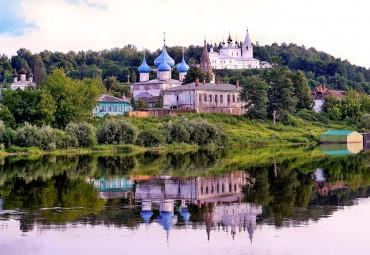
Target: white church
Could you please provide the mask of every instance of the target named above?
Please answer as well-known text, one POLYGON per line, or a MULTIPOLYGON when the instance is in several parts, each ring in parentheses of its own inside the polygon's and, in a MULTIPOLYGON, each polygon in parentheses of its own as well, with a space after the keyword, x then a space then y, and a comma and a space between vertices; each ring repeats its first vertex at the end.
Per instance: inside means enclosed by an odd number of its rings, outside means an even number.
POLYGON ((210 45, 209 58, 211 63, 211 67, 215 69, 248 69, 269 68, 273 67, 269 63, 265 61, 261 61, 253 57, 253 46, 249 34, 248 29, 246 35, 243 45, 240 49, 238 42, 233 43, 233 41, 230 35, 228 36, 227 45, 223 40, 222 47, 219 53, 214 51, 214 47, 212 44, 210 45))

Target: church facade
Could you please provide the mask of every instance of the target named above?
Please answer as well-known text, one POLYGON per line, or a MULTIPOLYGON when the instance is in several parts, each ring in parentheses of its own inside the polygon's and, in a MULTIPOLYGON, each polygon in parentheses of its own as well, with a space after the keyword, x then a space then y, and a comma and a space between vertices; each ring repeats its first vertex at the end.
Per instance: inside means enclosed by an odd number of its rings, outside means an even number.
POLYGON ((227 43, 223 42, 221 43, 222 47, 219 52, 215 52, 212 43, 210 46, 209 57, 211 64, 212 68, 217 69, 252 69, 267 68, 271 68, 271 66, 268 62, 259 60, 253 57, 253 46, 249 34, 247 29, 246 37, 241 48, 236 40, 234 44, 233 40, 230 35, 228 36, 227 43))

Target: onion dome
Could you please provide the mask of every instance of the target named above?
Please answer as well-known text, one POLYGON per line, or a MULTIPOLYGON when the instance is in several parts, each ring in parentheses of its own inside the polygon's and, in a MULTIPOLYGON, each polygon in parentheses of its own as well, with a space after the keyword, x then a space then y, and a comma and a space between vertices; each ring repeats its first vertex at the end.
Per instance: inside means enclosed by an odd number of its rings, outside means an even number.
POLYGON ((169 56, 166 50, 166 48, 165 43, 162 50, 162 52, 159 57, 156 58, 154 62, 154 64, 156 67, 160 67, 159 66, 162 62, 163 60, 163 56, 165 60, 170 67, 173 67, 175 65, 175 61, 169 56))
POLYGON ((184 73, 188 71, 189 67, 186 63, 184 59, 184 54, 182 60, 181 64, 177 67, 178 72, 180 73, 184 73))
POLYGON ((145 55, 144 55, 142 63, 139 67, 138 69, 139 73, 149 73, 151 70, 151 68, 147 65, 145 57, 145 55))
POLYGON ((142 210, 141 215, 144 220, 146 224, 148 224, 150 219, 153 214, 153 212, 151 211, 143 211, 142 210))
POLYGON ((15 72, 14 71, 13 77, 18 77, 18 74, 15 72))
POLYGON ((27 71, 22 67, 19 71, 20 74, 27 74, 27 71))
POLYGON ((157 69, 160 72, 167 71, 171 71, 171 66, 167 63, 169 62, 165 61, 165 55, 162 55, 161 53, 162 59, 157 69))
POLYGON ((32 73, 29 73, 28 77, 29 76, 30 77, 34 77, 32 73))

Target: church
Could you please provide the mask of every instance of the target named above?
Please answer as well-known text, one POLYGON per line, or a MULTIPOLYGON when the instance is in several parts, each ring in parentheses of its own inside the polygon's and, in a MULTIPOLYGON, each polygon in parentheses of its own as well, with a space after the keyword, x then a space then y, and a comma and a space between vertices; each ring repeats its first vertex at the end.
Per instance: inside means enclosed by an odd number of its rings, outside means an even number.
POLYGON ((171 74, 172 69, 175 65, 175 61, 170 57, 166 50, 165 41, 160 56, 155 59, 154 64, 157 70, 157 78, 150 80, 149 78, 149 74, 151 70, 147 63, 144 55, 142 63, 139 67, 138 70, 140 74, 140 81, 136 83, 131 84, 131 92, 135 100, 138 100, 139 98, 148 99, 156 97, 157 99, 160 95, 161 91, 172 88, 180 86, 189 68, 185 61, 184 55, 182 61, 177 68, 179 75, 179 80, 172 79, 171 74))
POLYGON ((227 45, 224 41, 221 44, 222 46, 219 52, 215 52, 212 43, 210 46, 209 56, 212 68, 217 69, 250 69, 269 68, 273 67, 269 63, 265 61, 261 61, 253 57, 253 46, 249 34, 248 29, 246 35, 244 42, 240 48, 238 41, 233 42, 233 40, 229 34, 227 41, 227 45))

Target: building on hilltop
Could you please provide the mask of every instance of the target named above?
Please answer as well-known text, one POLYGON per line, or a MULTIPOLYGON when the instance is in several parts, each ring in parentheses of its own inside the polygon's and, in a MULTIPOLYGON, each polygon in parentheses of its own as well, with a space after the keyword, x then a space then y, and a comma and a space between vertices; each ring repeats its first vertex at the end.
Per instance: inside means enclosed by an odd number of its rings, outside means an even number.
POLYGON ((222 84, 218 79, 217 83, 205 83, 204 80, 201 84, 198 79, 193 83, 187 84, 165 90, 163 90, 163 109, 171 109, 194 110, 198 113, 223 113, 235 115, 242 115, 246 112, 245 103, 240 98, 240 93, 242 89, 237 81, 236 85, 228 84, 222 84))
POLYGON ((329 90, 325 85, 320 85, 311 92, 312 97, 313 95, 314 101, 313 110, 316 112, 320 112, 322 111, 322 107, 324 102, 324 98, 328 96, 332 96, 341 99, 347 92, 348 91, 329 90))
POLYGON ((151 69, 147 63, 144 55, 142 63, 138 70, 140 74, 140 82, 131 84, 131 93, 136 101, 140 98, 157 98, 159 101, 159 97, 162 90, 173 88, 181 85, 184 78, 189 68, 185 61, 184 56, 181 63, 177 67, 179 74, 179 80, 172 79, 171 74, 172 70, 175 66, 175 62, 169 55, 166 50, 166 46, 165 41, 160 56, 155 59, 154 64, 156 68, 157 74, 157 78, 152 80, 149 79, 149 74, 151 69))
POLYGON ((93 116, 96 117, 104 117, 104 115, 111 115, 115 116, 120 115, 124 115, 126 112, 133 111, 134 107, 127 101, 124 99, 118 98, 104 94, 97 100, 98 104, 93 110, 93 116))
POLYGON ((227 45, 224 41, 221 43, 222 47, 219 53, 214 51, 212 43, 210 46, 209 57, 212 68, 217 69, 245 69, 272 68, 271 64, 265 61, 261 61, 261 62, 253 57, 253 46, 249 34, 248 29, 246 35, 243 45, 242 45, 241 49, 238 42, 233 43, 233 40, 229 33, 227 41, 227 45))
POLYGON ((23 68, 22 68, 19 70, 20 80, 18 80, 18 74, 16 73, 14 73, 13 78, 13 82, 11 85, 11 89, 13 90, 20 89, 25 90, 25 88, 35 88, 36 86, 36 85, 33 81, 33 76, 31 72, 28 76, 28 81, 26 77, 27 75, 27 71, 23 68))

